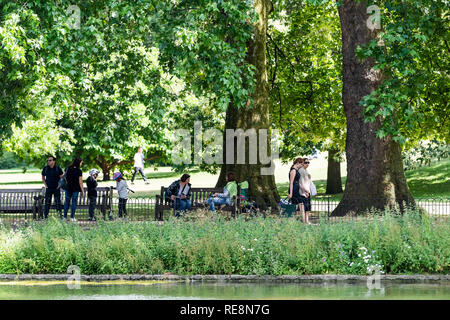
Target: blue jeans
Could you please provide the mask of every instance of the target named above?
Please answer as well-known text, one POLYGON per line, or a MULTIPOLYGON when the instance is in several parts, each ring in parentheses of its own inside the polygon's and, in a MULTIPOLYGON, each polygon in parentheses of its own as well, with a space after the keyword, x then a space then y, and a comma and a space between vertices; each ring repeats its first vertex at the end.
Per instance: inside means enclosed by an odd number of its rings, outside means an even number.
POLYGON ((211 197, 209 198, 208 198, 207 202, 210 206, 210 211, 214 211, 215 209, 215 205, 219 205, 219 206, 224 204, 229 205, 231 205, 229 198, 217 197, 211 197))
POLYGON ((175 205, 175 209, 177 210, 176 215, 176 217, 179 217, 180 213, 180 211, 190 210, 192 206, 191 201, 188 199, 182 199, 176 198, 175 205))
POLYGON ((65 192, 64 215, 64 219, 66 219, 70 201, 72 202, 71 205, 71 218, 74 218, 77 205, 77 201, 79 193, 80 192, 69 192, 67 189, 65 192))

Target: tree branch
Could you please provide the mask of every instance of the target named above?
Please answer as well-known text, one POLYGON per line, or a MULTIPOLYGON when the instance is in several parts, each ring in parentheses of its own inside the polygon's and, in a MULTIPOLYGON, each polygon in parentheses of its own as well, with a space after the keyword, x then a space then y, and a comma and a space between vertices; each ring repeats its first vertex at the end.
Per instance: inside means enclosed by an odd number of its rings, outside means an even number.
POLYGON ((276 50, 275 51, 276 53, 277 49, 287 61, 289 64, 290 65, 293 76, 294 81, 298 83, 304 83, 309 84, 310 89, 309 92, 307 100, 311 100, 313 94, 313 90, 312 81, 306 80, 297 80, 296 77, 295 72, 295 68, 292 63, 287 56, 278 46, 269 33, 266 33, 269 40, 273 43, 276 50))
POLYGON ((445 45, 446 43, 447 50, 450 54, 450 48, 448 43, 446 39, 444 39, 445 45))

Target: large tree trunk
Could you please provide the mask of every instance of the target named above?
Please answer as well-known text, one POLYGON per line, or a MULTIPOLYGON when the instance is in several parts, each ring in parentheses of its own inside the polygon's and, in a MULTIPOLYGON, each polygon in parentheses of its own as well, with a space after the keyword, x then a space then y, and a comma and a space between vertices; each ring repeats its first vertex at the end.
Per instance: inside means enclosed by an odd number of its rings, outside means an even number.
POLYGON ((112 170, 111 166, 106 160, 103 156, 101 156, 94 159, 95 163, 99 166, 103 174, 103 181, 109 181, 111 180, 110 176, 111 168, 112 170))
POLYGON ((351 212, 359 214, 372 207, 380 209, 393 206, 397 203, 402 207, 402 203, 414 204, 414 200, 408 188, 403 169, 400 145, 389 137, 381 139, 376 137, 376 131, 380 126, 381 118, 372 123, 364 123, 363 107, 359 104, 362 98, 377 88, 382 80, 382 73, 373 69, 374 61, 370 59, 360 61, 354 53, 358 45, 366 44, 377 37, 379 30, 370 30, 366 24, 369 17, 367 13, 367 3, 353 0, 343 0, 339 7, 342 32, 343 67, 343 103, 347 121, 346 153, 347 163, 347 179, 343 197, 337 208, 333 211, 332 215, 341 216, 351 212))
POLYGON ((339 151, 332 148, 328 150, 328 162, 327 177, 326 194, 337 194, 343 192, 342 185, 341 175, 340 162, 337 158, 339 151))
MULTIPOLYGON (((252 97, 253 103, 251 106, 246 105, 239 108, 230 104, 226 113, 225 129, 241 129, 246 130, 254 127, 257 133, 259 129, 265 129, 269 130, 270 126, 269 117, 269 91, 267 79, 266 62, 266 35, 269 11, 272 3, 268 0, 254 0, 254 6, 259 18, 254 27, 254 38, 248 42, 248 48, 247 61, 256 67, 255 78, 256 76, 256 86, 255 91, 252 97)), ((274 210, 275 210, 280 198, 277 191, 274 175, 261 175, 260 169, 267 166, 260 164, 249 164, 248 149, 248 144, 246 141, 246 155, 245 164, 236 164, 236 143, 235 144, 235 150, 229 151, 234 153, 235 157, 235 162, 232 164, 226 164, 226 134, 224 134, 224 161, 216 187, 224 187, 226 173, 231 171, 235 173, 239 182, 247 180, 249 183, 249 197, 257 202, 261 209, 265 209, 270 206, 274 210)), ((270 142, 270 133, 268 139, 270 142)), ((270 147, 268 149, 270 155, 270 147)))

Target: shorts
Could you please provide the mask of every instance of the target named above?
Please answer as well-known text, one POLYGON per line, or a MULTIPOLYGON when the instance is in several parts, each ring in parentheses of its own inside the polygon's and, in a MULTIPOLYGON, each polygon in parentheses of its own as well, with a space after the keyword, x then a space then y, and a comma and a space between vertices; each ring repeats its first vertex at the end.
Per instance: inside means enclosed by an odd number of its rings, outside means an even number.
POLYGON ((311 210, 311 199, 310 197, 306 198, 306 197, 300 195, 300 203, 303 203, 304 204, 304 208, 305 212, 310 212, 311 210))

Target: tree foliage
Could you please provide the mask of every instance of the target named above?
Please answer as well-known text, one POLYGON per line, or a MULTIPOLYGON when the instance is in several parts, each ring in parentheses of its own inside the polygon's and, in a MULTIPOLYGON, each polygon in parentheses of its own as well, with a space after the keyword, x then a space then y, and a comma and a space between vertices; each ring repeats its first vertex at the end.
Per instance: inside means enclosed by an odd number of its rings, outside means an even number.
POLYGON ((38 17, 33 11, 26 8, 19 8, 16 10, 7 10, 12 4, 6 4, 2 1, 0 5, 0 77, 2 80, 0 82, 0 140, 12 134, 12 123, 20 126, 25 119, 26 114, 30 114, 36 117, 40 114, 36 106, 39 102, 38 96, 45 81, 45 64, 41 55, 43 44, 43 36, 40 31, 41 26, 38 17))
POLYGON ((272 125, 281 130, 283 136, 282 153, 282 158, 291 159, 299 155, 313 153, 315 148, 326 150, 331 147, 343 151, 345 144, 345 116, 343 112, 341 93, 342 89, 341 36, 339 20, 335 3, 285 0, 275 2, 275 10, 269 32, 269 68, 270 76, 272 125))
POLYGON ((450 135, 450 124, 448 116, 450 112, 448 103, 450 90, 449 83, 450 57, 449 36, 449 14, 447 1, 435 1, 431 0, 419 1, 414 0, 404 1, 391 0, 375 2, 381 9, 381 29, 380 38, 361 48, 358 53, 362 59, 373 58, 376 62, 375 70, 382 70, 385 79, 381 86, 363 99, 362 103, 365 107, 365 118, 371 122, 378 118, 383 119, 382 126, 378 131, 377 135, 381 138, 388 135, 393 136, 395 140, 410 146, 414 145, 418 140, 435 137, 441 140, 449 141, 450 135))

